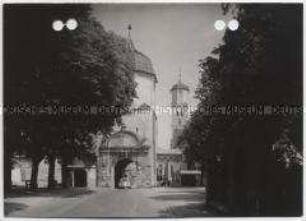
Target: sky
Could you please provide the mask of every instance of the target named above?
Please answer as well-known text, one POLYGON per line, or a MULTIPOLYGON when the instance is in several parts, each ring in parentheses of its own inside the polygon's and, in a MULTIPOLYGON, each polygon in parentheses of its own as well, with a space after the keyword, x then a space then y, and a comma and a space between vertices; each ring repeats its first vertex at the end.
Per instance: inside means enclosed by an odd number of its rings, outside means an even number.
MULTIPOLYGON (((92 6, 94 15, 107 31, 112 31, 120 36, 127 37, 128 33, 127 27, 130 23, 132 27, 131 35, 136 49, 147 55, 151 60, 158 79, 156 90, 156 105, 169 106, 171 102, 170 88, 179 80, 179 73, 181 68, 181 73, 182 82, 189 86, 190 90, 190 95, 187 102, 194 107, 198 103, 194 96, 194 92, 198 84, 200 76, 199 60, 209 56, 214 47, 221 43, 225 30, 219 31, 214 28, 215 21, 223 19, 226 23, 231 19, 231 15, 223 15, 220 4, 207 4, 96 4, 92 6)), ((158 148, 170 148, 170 142, 172 134, 171 127, 171 116, 165 113, 158 115, 158 148)))

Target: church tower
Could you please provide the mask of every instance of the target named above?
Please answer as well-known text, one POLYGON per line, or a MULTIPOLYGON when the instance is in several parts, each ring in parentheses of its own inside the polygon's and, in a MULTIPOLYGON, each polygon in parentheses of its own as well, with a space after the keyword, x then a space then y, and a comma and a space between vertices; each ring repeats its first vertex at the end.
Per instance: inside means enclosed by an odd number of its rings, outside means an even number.
POLYGON ((171 102, 172 110, 172 133, 171 148, 177 148, 177 140, 179 136, 182 132, 187 120, 188 114, 188 105, 187 101, 189 94, 189 87, 186 85, 182 83, 181 76, 181 70, 180 70, 178 82, 171 88, 170 92, 172 96, 172 104, 171 102))

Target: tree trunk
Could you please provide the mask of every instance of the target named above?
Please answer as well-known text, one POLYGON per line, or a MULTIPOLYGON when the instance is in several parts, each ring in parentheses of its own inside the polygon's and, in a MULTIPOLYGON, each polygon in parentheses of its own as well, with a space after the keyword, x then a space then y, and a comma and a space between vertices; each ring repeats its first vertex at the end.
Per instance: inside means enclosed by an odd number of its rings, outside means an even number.
POLYGON ((205 174, 205 168, 204 163, 201 163, 201 172, 200 185, 203 186, 205 185, 204 180, 204 176, 206 179, 205 174))
POLYGON ((42 159, 42 157, 33 157, 32 160, 32 167, 30 187, 32 189, 37 189, 38 187, 37 181, 38 173, 38 168, 39 164, 42 159))
POLYGON ((48 159, 49 159, 49 163, 48 178, 48 187, 49 189, 53 189, 55 186, 55 160, 56 160, 55 156, 49 156, 48 159))
POLYGON ((215 182, 215 176, 213 168, 213 162, 210 158, 208 161, 207 183, 206 184, 206 199, 208 203, 213 202, 215 200, 215 196, 214 187, 216 185, 215 182))
POLYGON ((63 188, 67 188, 68 185, 67 184, 68 173, 67 168, 67 161, 64 156, 63 158, 62 156, 62 162, 61 167, 62 175, 61 173, 62 177, 62 186, 63 188))
POLYGON ((11 190, 12 185, 11 174, 12 165, 11 162, 11 158, 10 153, 6 150, 9 148, 6 148, 4 152, 4 197, 7 197, 7 195, 11 190))
POLYGON ((14 134, 12 128, 11 129, 10 118, 6 115, 4 115, 3 135, 4 141, 3 149, 4 159, 4 184, 4 197, 6 198, 8 194, 11 190, 12 186, 11 172, 12 168, 12 160, 14 149, 12 149, 14 145, 11 141, 11 137, 10 135, 14 134))

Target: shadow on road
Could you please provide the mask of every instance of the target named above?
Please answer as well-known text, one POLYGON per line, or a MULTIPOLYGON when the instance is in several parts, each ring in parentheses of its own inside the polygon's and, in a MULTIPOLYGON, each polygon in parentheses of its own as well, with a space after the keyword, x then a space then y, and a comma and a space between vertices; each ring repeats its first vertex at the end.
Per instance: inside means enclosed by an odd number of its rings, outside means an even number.
POLYGON ((160 211, 161 217, 183 218, 188 217, 208 217, 217 216, 205 206, 206 198, 205 189, 193 188, 179 188, 181 189, 176 188, 174 189, 170 188, 166 189, 160 189, 158 195, 150 197, 157 201, 161 201, 165 202, 165 205, 169 205, 164 209, 160 211))
POLYGON ((176 189, 169 188, 165 188, 167 189, 161 189, 158 191, 159 193, 158 195, 150 197, 153 198, 151 199, 166 201, 186 201, 186 203, 191 202, 203 202, 205 203, 206 194, 204 189, 185 189, 187 188, 182 189, 174 188, 176 189))
POLYGON ((179 187, 158 187, 159 192, 164 193, 181 193, 188 194, 186 193, 195 194, 205 194, 206 190, 206 188, 204 187, 189 187, 181 186, 179 187))
POLYGON ((195 194, 164 194, 166 195, 161 195, 152 197, 150 198, 157 200, 169 201, 173 200, 177 201, 178 200, 183 200, 188 202, 189 201, 196 202, 194 201, 201 202, 205 202, 205 197, 203 195, 195 194))
POLYGON ((5 202, 4 205, 4 215, 8 215, 8 214, 13 212, 15 211, 22 210, 28 207, 28 206, 22 203, 9 202, 5 202))
POLYGON ((161 211, 160 210, 161 217, 165 217, 169 218, 170 217, 175 218, 179 218, 198 217, 209 217, 216 216, 211 212, 209 211, 205 208, 204 203, 188 203, 188 204, 180 206, 174 206, 161 211))
POLYGON ((36 197, 53 197, 68 198, 72 198, 81 197, 82 195, 86 195, 91 194, 95 191, 84 188, 76 188, 72 189, 42 189, 30 190, 18 189, 12 190, 12 192, 7 194, 7 198, 17 198, 36 197))

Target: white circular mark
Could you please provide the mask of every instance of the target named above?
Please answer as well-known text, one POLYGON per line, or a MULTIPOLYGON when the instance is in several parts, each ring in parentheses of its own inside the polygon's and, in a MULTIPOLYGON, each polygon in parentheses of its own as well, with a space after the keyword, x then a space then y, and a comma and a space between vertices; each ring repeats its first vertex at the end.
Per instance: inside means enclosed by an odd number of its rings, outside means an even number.
POLYGON ((233 20, 230 20, 228 24, 228 28, 232 31, 234 31, 238 29, 239 27, 239 22, 235 19, 231 19, 233 20))
POLYGON ((52 26, 53 30, 57 31, 61 31, 64 27, 65 26, 61 20, 55 20, 52 24, 52 26))
POLYGON ((224 29, 226 25, 224 21, 222 20, 217 20, 216 22, 215 20, 214 26, 216 30, 220 31, 224 29))
POLYGON ((66 26, 69 30, 75 30, 77 28, 78 24, 78 22, 74 19, 69 19, 68 21, 67 19, 66 26))

